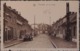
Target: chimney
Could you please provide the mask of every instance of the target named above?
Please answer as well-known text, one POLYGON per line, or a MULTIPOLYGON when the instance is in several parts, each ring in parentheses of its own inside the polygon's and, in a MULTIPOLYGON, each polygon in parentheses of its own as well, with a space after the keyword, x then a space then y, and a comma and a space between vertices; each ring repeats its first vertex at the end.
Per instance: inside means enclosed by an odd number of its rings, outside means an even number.
POLYGON ((69 10, 69 3, 66 3, 66 14, 67 18, 66 16, 67 21, 66 30, 67 28, 66 33, 65 39, 68 41, 72 41, 72 38, 70 26, 71 26, 70 21, 70 14, 71 14, 69 10))
POLYGON ((19 15, 21 15, 21 12, 18 12, 19 15))
POLYGON ((3 6, 6 7, 6 3, 5 2, 3 6))
POLYGON ((66 3, 66 13, 69 13, 69 3, 66 3))

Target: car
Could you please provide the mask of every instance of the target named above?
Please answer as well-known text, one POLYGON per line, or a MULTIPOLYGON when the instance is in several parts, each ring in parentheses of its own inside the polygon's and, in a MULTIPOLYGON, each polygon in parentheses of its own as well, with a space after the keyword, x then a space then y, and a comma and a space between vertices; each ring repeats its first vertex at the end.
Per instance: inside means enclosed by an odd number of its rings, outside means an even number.
POLYGON ((33 40, 33 39, 32 35, 28 34, 26 34, 23 39, 23 41, 29 41, 33 40))

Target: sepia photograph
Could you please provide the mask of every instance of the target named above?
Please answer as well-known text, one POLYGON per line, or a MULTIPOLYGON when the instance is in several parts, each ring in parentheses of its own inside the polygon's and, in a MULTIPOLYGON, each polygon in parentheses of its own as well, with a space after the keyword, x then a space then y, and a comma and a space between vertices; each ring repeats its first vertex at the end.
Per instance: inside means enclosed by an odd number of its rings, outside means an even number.
MULTIPOLYGON (((43 48, 51 49, 57 49, 61 48, 63 49, 67 48, 71 49, 76 49, 78 50, 79 34, 77 30, 78 26, 77 28, 78 24, 77 23, 79 11, 78 8, 79 10, 79 2, 77 1, 53 1, 49 2, 51 1, 46 2, 36 1, 35 2, 33 1, 28 2, 28 1, 1 1, 1 4, 2 8, 3 8, 1 13, 3 14, 1 18, 3 18, 3 34, 0 34, 1 37, 2 35, 2 46, 3 44, 2 48, 7 49, 12 49, 10 48, 19 49, 17 48, 24 49, 31 49, 29 48, 35 49, 33 48, 38 49, 36 48, 45 49, 43 48)), ((16 51, 14 50, 3 50, 6 51, 16 51)), ((22 51, 20 50, 15 50, 18 51, 22 51)), ((22 50, 25 51, 27 50, 22 50)), ((56 50, 52 50, 54 51, 56 50)), ((64 51, 66 51, 65 49, 64 51)), ((74 51, 72 50, 70 50, 72 51, 74 51)), ((75 51, 77 50, 74 50, 75 51)))

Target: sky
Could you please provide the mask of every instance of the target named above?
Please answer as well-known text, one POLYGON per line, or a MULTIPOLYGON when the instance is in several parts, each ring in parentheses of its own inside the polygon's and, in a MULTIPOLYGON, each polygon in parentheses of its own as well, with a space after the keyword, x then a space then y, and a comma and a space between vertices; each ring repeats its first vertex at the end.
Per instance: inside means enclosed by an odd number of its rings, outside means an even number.
POLYGON ((2 3, 1 3, 3 5, 3 3, 6 3, 7 6, 11 6, 11 8, 16 9, 22 16, 23 17, 28 20, 29 24, 34 24, 34 17, 35 17, 35 23, 39 24, 39 23, 52 24, 53 22, 56 22, 60 18, 64 17, 66 15, 66 3, 69 2, 69 5, 70 5, 70 11, 74 11, 74 12, 77 12, 78 11, 78 6, 79 4, 78 4, 78 1, 36 1, 34 2, 34 1, 2 1, 2 3), (51 19, 50 18, 51 17, 51 19), (52 20, 50 21, 50 20, 52 20), (51 22, 51 23, 50 23, 51 22))

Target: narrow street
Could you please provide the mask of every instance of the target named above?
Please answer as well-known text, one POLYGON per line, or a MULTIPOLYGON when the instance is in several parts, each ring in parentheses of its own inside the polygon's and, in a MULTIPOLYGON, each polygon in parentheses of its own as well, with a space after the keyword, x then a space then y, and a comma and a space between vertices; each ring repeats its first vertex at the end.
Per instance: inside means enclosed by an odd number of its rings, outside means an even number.
POLYGON ((3 23, 4 21, 3 40, 3 48, 54 48, 52 49, 59 48, 77 48, 78 40, 77 42, 78 38, 77 39, 78 35, 77 37, 78 32, 77 34, 77 29, 76 24, 77 26, 77 22, 78 6, 77 8, 78 4, 77 3, 79 2, 38 2, 40 3, 32 2, 8 2, 4 1, 6 2, 1 3, 3 7, 3 13, 4 11, 3 16, 4 20, 3 23), (31 39, 32 41, 27 41, 25 40, 30 40, 31 39), (33 37, 33 41, 32 39, 32 36, 34 36, 36 37, 33 37), (18 6, 23 6, 21 7, 16 7, 18 6), (74 5, 73 3, 75 3, 75 7, 74 5), (23 40, 24 38, 24 42, 23 40))
POLYGON ((16 45, 9 47, 12 48, 54 48, 54 47, 50 41, 49 37, 47 36, 49 35, 43 34, 39 34, 35 37, 34 37, 32 41, 27 41, 16 45))

